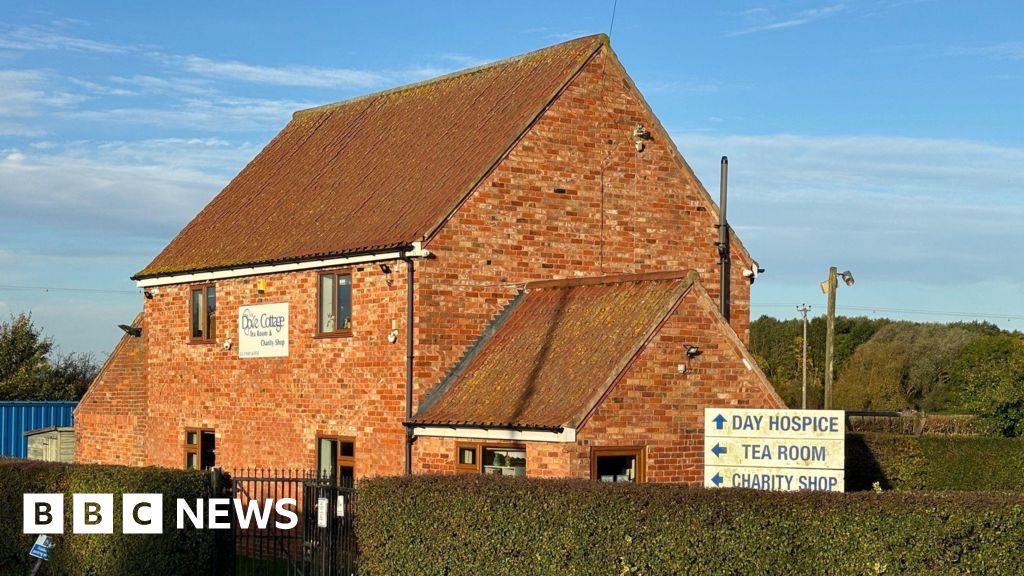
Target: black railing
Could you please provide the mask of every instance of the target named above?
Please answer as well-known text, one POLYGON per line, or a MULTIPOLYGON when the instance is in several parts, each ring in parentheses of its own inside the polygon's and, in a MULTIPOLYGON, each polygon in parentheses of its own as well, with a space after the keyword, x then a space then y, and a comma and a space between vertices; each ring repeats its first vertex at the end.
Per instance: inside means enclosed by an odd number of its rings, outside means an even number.
POLYGON ((275 512, 266 526, 261 528, 252 521, 246 526, 233 514, 232 527, 234 562, 234 573, 240 576, 349 576, 356 574, 357 550, 354 528, 355 492, 351 487, 339 486, 335 478, 320 478, 314 472, 305 470, 251 468, 235 470, 230 474, 231 480, 230 494, 246 508, 250 501, 256 501, 262 509, 271 498, 275 504, 283 499, 293 499, 296 504, 292 509, 298 517, 298 525, 289 529, 276 528, 276 520, 287 522, 287 518, 278 517, 275 512))

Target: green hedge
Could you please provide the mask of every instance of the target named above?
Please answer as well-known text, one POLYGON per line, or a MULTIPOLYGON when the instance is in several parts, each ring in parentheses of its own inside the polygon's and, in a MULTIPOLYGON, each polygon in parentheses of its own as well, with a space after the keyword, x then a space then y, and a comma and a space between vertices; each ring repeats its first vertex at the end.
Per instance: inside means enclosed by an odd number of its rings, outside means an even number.
POLYGON ((852 434, 847 436, 846 449, 846 491, 869 490, 873 482, 878 482, 884 490, 909 490, 1024 491, 1024 439, 944 436, 915 436, 876 434, 852 434))
POLYGON ((65 534, 55 536, 55 547, 40 574, 80 575, 137 574, 148 576, 210 574, 220 546, 227 545, 221 530, 176 530, 175 504, 176 498, 209 498, 213 495, 210 474, 152 467, 138 468, 119 466, 57 464, 23 460, 0 459, 0 505, 4 510, 0 522, 0 574, 23 574, 31 559, 26 555, 36 537, 22 534, 23 493, 65 493, 65 534), (71 533, 71 493, 113 493, 115 507, 114 534, 88 535, 71 533), (157 535, 121 534, 121 497, 122 493, 162 493, 164 497, 164 533, 157 535))
POLYGON ((747 574, 1020 574, 1019 550, 1024 549, 1024 495, 1009 493, 765 493, 741 490, 706 490, 674 485, 613 485, 582 481, 552 481, 472 476, 367 479, 360 487, 357 526, 361 555, 360 576, 410 575, 491 576, 747 574))

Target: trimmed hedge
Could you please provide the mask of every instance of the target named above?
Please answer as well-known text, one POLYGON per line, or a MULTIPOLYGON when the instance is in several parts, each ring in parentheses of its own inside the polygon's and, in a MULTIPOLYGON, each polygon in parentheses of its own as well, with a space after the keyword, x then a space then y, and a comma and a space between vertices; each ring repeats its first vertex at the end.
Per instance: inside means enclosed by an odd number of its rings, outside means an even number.
POLYGON ((65 534, 55 536, 55 548, 39 574, 83 575, 144 574, 148 576, 210 574, 220 546, 225 543, 223 531, 176 529, 175 502, 177 498, 210 498, 213 494, 210 474, 152 467, 142 468, 119 466, 59 464, 25 460, 0 459, 0 505, 4 511, 0 521, 0 574, 24 574, 28 565, 35 562, 27 554, 36 537, 22 533, 23 493, 65 493, 65 534), (114 534, 97 535, 71 534, 71 493, 114 493, 114 534), (164 497, 164 533, 156 535, 121 534, 121 497, 122 493, 162 493, 164 497))
POLYGON ((1008 438, 891 435, 883 434, 849 434, 846 443, 846 491, 870 490, 873 482, 878 482, 883 489, 894 490, 1024 491, 1024 439, 1008 438))
POLYGON ((977 417, 970 415, 927 414, 912 412, 905 412, 898 417, 859 416, 853 415, 847 417, 847 431, 859 433, 879 433, 917 435, 921 434, 936 435, 971 436, 983 435, 977 417))
POLYGON ((740 490, 705 490, 676 485, 604 484, 578 480, 532 480, 469 475, 465 476, 371 479, 361 485, 356 526, 361 551, 360 574, 365 576, 410 575, 491 576, 747 574, 1020 574, 1019 550, 1024 549, 1024 495, 1008 493, 768 493, 740 490))

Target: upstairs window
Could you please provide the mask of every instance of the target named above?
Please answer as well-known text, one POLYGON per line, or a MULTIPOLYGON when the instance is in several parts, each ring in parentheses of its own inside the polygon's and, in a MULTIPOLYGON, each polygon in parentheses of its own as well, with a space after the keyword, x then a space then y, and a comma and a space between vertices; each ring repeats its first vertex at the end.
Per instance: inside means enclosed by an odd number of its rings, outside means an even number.
POLYGON ((319 275, 319 313, 318 330, 321 335, 346 335, 351 334, 351 314, 352 278, 350 273, 333 272, 319 275))
POLYGON ((191 287, 190 333, 191 340, 202 342, 214 342, 216 329, 215 323, 216 301, 216 291, 214 285, 191 287))
POLYGON ((213 468, 216 464, 215 460, 216 440, 214 431, 210 430, 192 429, 185 429, 185 443, 184 452, 186 469, 201 469, 203 470, 213 468))

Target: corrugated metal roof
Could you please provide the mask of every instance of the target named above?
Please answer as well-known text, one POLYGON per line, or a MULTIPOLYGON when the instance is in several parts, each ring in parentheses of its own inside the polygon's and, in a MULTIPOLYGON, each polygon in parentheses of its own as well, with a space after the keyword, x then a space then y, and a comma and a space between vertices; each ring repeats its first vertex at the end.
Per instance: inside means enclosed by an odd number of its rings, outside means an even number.
POLYGON ((247 265, 309 259, 407 246, 439 225, 557 96, 608 38, 597 34, 514 58, 414 85, 297 113, 280 134, 216 197, 177 236, 136 278, 247 265))
POLYGON ((542 429, 558 429, 583 416, 625 369, 691 286, 694 277, 685 272, 540 282, 527 285, 525 295, 500 317, 493 335, 477 344, 467 355, 467 359, 426 400, 414 420, 415 424, 542 429))

